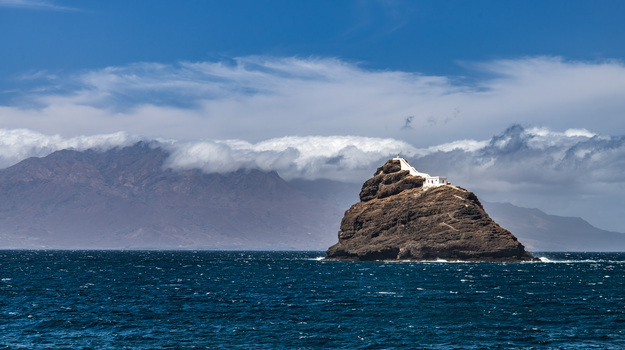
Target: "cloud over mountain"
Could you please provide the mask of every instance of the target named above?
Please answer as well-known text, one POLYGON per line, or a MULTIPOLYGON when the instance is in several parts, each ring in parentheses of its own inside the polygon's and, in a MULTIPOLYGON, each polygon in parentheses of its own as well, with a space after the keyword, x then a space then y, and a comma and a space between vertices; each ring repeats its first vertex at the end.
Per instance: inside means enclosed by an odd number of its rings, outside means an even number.
POLYGON ((554 214, 586 217, 596 225, 623 232, 622 210, 625 206, 625 177, 622 171, 625 161, 625 137, 599 135, 583 129, 570 129, 559 133, 545 128, 525 128, 515 124, 500 134, 493 137, 481 147, 473 150, 443 150, 412 159, 417 165, 434 173, 445 174, 452 181, 479 193, 485 200, 510 202, 527 207, 537 207, 554 214))
POLYGON ((416 158, 417 162, 436 168, 440 171, 462 178, 473 178, 473 186, 492 187, 494 183, 498 186, 521 186, 535 188, 571 188, 579 190, 600 184, 620 183, 625 181, 625 176, 617 170, 624 166, 625 146, 625 138, 621 136, 611 137, 598 135, 584 129, 570 129, 563 132, 555 132, 545 128, 525 128, 519 125, 513 125, 500 134, 492 137, 488 142, 484 142, 481 147, 469 150, 451 149, 444 149, 416 158))
POLYGON ((167 167, 187 169, 196 168, 209 173, 216 172, 222 173, 251 168, 278 172, 285 178, 327 179, 360 182, 362 176, 369 176, 372 168, 381 160, 399 154, 411 160, 418 167, 431 172, 442 173, 478 187, 492 188, 494 183, 502 189, 517 186, 560 188, 574 185, 578 188, 607 184, 625 182, 625 175, 619 171, 625 164, 625 136, 603 136, 584 129, 570 129, 560 132, 538 127, 528 128, 516 124, 487 140, 460 140, 419 149, 401 140, 350 136, 292 136, 265 140, 256 143, 240 140, 216 140, 182 141, 170 139, 153 139, 123 132, 66 138, 58 135, 47 135, 27 129, 0 129, 0 166, 5 167, 31 156, 44 156, 56 150, 65 149, 83 150, 92 148, 104 150, 119 146, 127 146, 140 141, 150 141, 170 151, 167 167))
POLYGON ((300 178, 313 179, 323 178, 351 182, 355 182, 370 173, 372 165, 394 154, 416 154, 420 151, 405 142, 399 140, 348 136, 337 136, 295 137, 291 136, 263 141, 255 144, 239 140, 188 142, 172 145, 173 152, 167 164, 173 168, 199 168, 209 172, 233 171, 239 168, 256 168, 277 171, 286 179, 300 178))
POLYGON ((572 129, 556 131, 543 127, 526 127, 514 125, 487 140, 460 140, 419 149, 401 140, 350 136, 294 136, 270 139, 255 143, 241 140, 215 140, 183 141, 168 139, 152 140, 148 138, 125 133, 106 134, 68 138, 47 135, 24 129, 0 129, 0 165, 7 166, 27 157, 46 155, 56 150, 67 148, 81 150, 92 148, 104 150, 119 146, 125 146, 143 140, 166 149, 170 155, 164 166, 176 169, 200 169, 208 173, 223 173, 244 169, 258 169, 278 172, 284 179, 326 179, 357 183, 364 181, 380 163, 398 154, 406 158, 418 169, 433 175, 445 175, 454 183, 476 192, 486 201, 508 202, 527 207, 537 207, 554 214, 582 216, 597 226, 617 231, 624 227, 621 210, 625 205, 625 176, 621 170, 625 165, 625 137, 600 135, 586 129, 572 129))
POLYGON ((57 150, 68 149, 80 150, 93 149, 105 150, 119 146, 127 146, 142 140, 142 137, 123 132, 86 136, 78 136, 69 138, 65 138, 59 135, 46 135, 32 130, 24 129, 0 129, 0 168, 4 168, 30 157, 43 157, 57 150))

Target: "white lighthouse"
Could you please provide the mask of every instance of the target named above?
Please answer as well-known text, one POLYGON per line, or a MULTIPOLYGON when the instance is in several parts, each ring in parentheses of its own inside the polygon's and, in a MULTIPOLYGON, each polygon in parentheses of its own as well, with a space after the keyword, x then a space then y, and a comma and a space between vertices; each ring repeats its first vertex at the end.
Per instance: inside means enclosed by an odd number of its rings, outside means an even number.
POLYGON ((410 173, 410 175, 423 177, 425 180, 423 184, 424 187, 434 187, 441 186, 449 184, 446 177, 442 176, 431 176, 428 174, 419 172, 413 167, 404 159, 398 156, 392 159, 394 160, 398 160, 401 166, 401 170, 408 170, 410 173))

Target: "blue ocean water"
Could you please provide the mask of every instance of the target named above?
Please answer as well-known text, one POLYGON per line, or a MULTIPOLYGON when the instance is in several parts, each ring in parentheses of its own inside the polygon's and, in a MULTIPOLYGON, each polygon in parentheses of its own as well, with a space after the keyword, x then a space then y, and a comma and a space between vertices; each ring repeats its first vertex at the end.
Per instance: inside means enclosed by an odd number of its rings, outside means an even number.
POLYGON ((537 254, 549 258, 551 262, 529 263, 356 262, 320 261, 323 252, 103 251, 0 251, 0 349, 402 349, 625 349, 625 253, 537 254))

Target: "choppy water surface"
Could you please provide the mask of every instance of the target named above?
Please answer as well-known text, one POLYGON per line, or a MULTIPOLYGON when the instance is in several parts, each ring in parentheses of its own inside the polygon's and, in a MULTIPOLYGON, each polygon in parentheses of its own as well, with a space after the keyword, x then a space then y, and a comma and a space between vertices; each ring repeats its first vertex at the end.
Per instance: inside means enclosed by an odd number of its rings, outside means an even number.
POLYGON ((352 262, 319 261, 322 252, 209 252, 115 251, 0 251, 0 348, 56 349, 60 348, 129 349, 325 349, 487 349, 492 348, 625 349, 625 254, 544 254, 551 262, 534 263, 352 262))

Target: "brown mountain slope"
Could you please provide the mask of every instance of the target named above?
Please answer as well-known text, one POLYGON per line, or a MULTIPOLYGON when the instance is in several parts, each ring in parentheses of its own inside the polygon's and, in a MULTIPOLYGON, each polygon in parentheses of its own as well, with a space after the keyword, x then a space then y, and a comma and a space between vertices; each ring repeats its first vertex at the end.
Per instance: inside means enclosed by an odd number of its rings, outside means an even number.
POLYGON ((332 240, 330 232, 335 231, 339 210, 333 205, 295 189, 273 172, 253 170, 222 174, 205 174, 198 170, 185 170, 177 171, 162 168, 168 153, 153 145, 140 143, 132 147, 118 148, 104 152, 92 151, 79 152, 66 150, 57 152, 43 158, 30 158, 0 172, 0 235, 2 248, 53 248, 72 249, 167 248, 256 249, 320 249, 330 244, 332 240))

